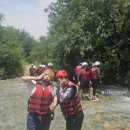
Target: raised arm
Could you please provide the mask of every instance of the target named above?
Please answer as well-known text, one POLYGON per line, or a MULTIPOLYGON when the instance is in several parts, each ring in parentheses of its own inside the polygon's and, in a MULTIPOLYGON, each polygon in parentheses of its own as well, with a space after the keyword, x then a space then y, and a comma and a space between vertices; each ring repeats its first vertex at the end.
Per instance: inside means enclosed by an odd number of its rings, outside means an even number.
POLYGON ((37 76, 25 76, 21 77, 22 79, 26 81, 27 80, 41 80, 43 78, 44 74, 45 73, 41 74, 42 75, 35 77, 37 76))

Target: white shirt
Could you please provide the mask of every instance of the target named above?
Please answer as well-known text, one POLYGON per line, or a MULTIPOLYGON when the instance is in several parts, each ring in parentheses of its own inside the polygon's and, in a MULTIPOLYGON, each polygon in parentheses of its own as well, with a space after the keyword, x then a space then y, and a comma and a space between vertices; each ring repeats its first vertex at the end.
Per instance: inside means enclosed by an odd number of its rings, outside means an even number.
MULTIPOLYGON (((30 81, 25 81, 28 89, 29 89, 30 93, 30 96, 33 95, 36 89, 36 81, 34 80, 28 80, 30 81)), ((56 95, 57 88, 55 83, 52 82, 52 94, 54 98, 56 95)), ((40 81, 40 82, 42 86, 43 92, 45 88, 45 86, 46 86, 44 81, 40 81)))

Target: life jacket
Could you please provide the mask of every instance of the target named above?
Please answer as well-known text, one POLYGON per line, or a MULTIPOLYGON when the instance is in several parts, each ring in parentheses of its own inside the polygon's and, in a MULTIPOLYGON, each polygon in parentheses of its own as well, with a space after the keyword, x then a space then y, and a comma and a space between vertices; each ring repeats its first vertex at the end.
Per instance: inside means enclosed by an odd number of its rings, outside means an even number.
POLYGON ((69 81, 67 85, 64 89, 64 93, 68 87, 75 88, 76 89, 76 93, 74 97, 74 98, 68 100, 62 103, 59 102, 61 108, 61 112, 63 112, 63 114, 72 115, 76 114, 80 111, 82 110, 81 103, 80 105, 80 100, 78 92, 78 90, 77 86, 70 81, 69 81))
POLYGON ((82 67, 81 65, 77 65, 75 69, 75 76, 77 76, 79 72, 82 67))
POLYGON ((83 71, 81 73, 81 77, 79 78, 80 82, 89 81, 89 73, 90 72, 86 71, 87 70, 83 68, 79 71, 83 71))
POLYGON ((38 76, 41 75, 44 71, 42 67, 39 67, 37 70, 37 74, 38 76))
POLYGON ((98 79, 97 68, 96 67, 92 67, 90 70, 90 74, 89 72, 90 76, 90 79, 93 80, 97 80, 98 79))
POLYGON ((52 91, 51 93, 52 89, 52 87, 51 89, 52 84, 48 84, 45 88, 44 91, 41 84, 40 83, 36 83, 36 89, 33 95, 31 96, 30 97, 28 103, 28 111, 31 112, 35 113, 39 115, 41 115, 50 114, 51 112, 49 108, 49 107, 53 100, 52 91))

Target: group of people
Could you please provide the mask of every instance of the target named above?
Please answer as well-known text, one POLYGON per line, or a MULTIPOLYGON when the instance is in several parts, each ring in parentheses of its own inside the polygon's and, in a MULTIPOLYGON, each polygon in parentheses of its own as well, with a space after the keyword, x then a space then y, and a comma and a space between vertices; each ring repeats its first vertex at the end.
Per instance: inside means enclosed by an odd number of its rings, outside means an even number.
POLYGON ((46 64, 48 65, 42 64, 41 64, 37 67, 32 63, 29 69, 29 75, 32 76, 38 76, 42 74, 46 68, 50 68, 53 69, 53 63, 49 62, 51 63, 46 64))
POLYGON ((80 64, 76 66, 75 71, 73 78, 73 79, 75 82, 79 87, 80 94, 81 100, 85 98, 86 96, 91 100, 95 100, 97 99, 96 94, 97 85, 102 82, 101 79, 100 67, 100 63, 101 62, 97 61, 95 63, 94 62, 90 68, 88 68, 88 63, 86 62, 80 63, 80 64))
POLYGON ((30 92, 30 96, 28 102, 28 106, 27 125, 27 130, 49 130, 51 122, 51 121, 54 117, 54 113, 55 109, 58 105, 60 105, 61 111, 63 114, 66 121, 66 130, 81 130, 82 125, 84 117, 82 106, 80 101, 79 90, 78 86, 72 82, 68 79, 68 73, 64 70, 59 70, 55 73, 52 68, 47 67, 43 72, 42 74, 35 76, 36 75, 30 76, 23 76, 22 78, 27 84, 28 89, 29 87, 30 92), (55 76, 56 80, 56 84, 53 80, 55 76))
POLYGON ((84 117, 81 101, 86 90, 91 98, 95 97, 97 85, 101 81, 100 76, 100 71, 99 67, 101 63, 97 61, 91 65, 93 66, 88 70, 88 63, 86 62, 81 63, 75 67, 75 73, 73 79, 76 82, 74 83, 68 79, 68 73, 64 70, 59 70, 55 73, 52 62, 47 64, 49 65, 45 66, 44 65, 40 66, 43 69, 40 71, 38 71, 38 67, 36 72, 40 72, 32 75, 30 72, 30 76, 23 76, 22 78, 27 84, 28 89, 29 87, 30 92, 30 96, 28 101, 28 105, 27 126, 27 130, 49 130, 51 122, 51 121, 54 117, 54 112, 56 107, 59 105, 66 121, 66 130, 81 130, 82 125, 84 117), (52 79, 56 78, 56 82, 52 79))

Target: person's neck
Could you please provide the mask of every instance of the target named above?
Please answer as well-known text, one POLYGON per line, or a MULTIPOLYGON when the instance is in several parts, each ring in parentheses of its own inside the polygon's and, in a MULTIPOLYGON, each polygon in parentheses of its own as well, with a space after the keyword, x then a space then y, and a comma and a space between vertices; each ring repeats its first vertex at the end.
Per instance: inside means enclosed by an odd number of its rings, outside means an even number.
POLYGON ((43 81, 44 84, 47 85, 49 84, 49 81, 43 81))

